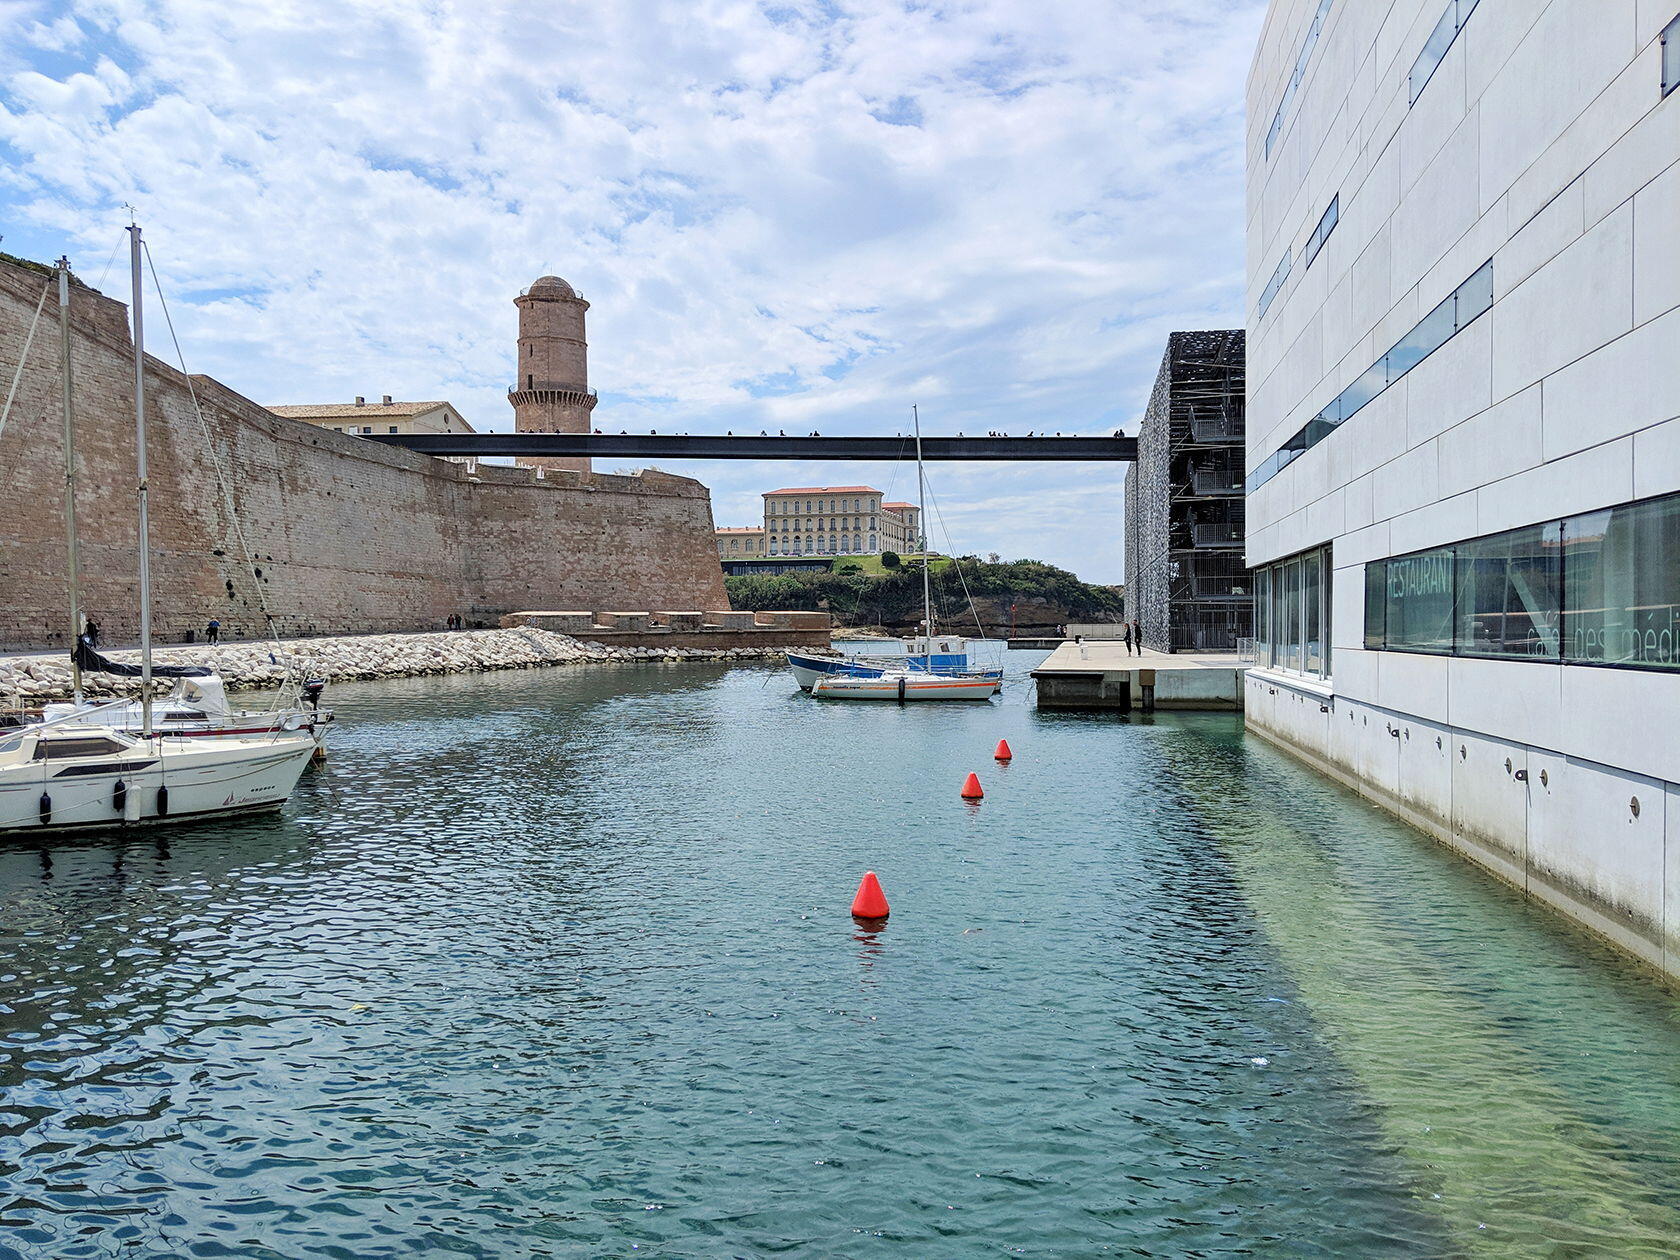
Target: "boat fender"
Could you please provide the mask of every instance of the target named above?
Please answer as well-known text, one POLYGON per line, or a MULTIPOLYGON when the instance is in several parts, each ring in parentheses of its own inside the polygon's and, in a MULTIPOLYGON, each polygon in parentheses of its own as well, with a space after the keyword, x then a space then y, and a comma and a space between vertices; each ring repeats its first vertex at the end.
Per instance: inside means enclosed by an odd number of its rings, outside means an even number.
POLYGON ((157 793, 156 810, 159 817, 166 817, 169 811, 167 786, 160 786, 157 793))
POLYGON ((897 681, 897 698, 900 703, 904 702, 906 698, 907 677, 901 675, 897 681))
POLYGON ((42 825, 49 825, 52 815, 52 800, 49 793, 42 792, 39 802, 39 814, 42 825))
POLYGON ((114 811, 120 814, 125 811, 127 794, 127 786, 124 780, 119 778, 114 785, 112 804, 114 811))

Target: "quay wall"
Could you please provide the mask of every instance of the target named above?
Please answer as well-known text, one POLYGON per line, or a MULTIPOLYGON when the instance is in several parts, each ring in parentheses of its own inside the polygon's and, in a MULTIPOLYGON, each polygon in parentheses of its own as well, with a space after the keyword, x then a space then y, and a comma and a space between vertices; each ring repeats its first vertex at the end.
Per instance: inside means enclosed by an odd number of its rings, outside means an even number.
POLYGON ((1459 854, 1673 979, 1680 980, 1680 783, 1514 738, 1502 738, 1473 727, 1362 702, 1276 671, 1251 671, 1246 679, 1244 705, 1248 729, 1432 836, 1459 854))
MULTIPOLYGON (((146 383, 156 633, 162 641, 179 641, 216 616, 228 638, 263 634, 258 586, 283 636, 439 630, 453 613, 470 625, 494 625, 507 611, 535 607, 726 608, 728 602, 715 552, 709 492, 698 482, 649 470, 625 477, 446 462, 282 418, 206 376, 190 378, 148 355, 146 383), (218 456, 258 574, 245 567, 209 451, 218 456), (191 405, 194 392, 203 410, 208 441, 191 405)), ((71 300, 83 605, 109 642, 132 642, 138 634, 132 347, 125 305, 75 284, 71 300)), ((68 639, 56 286, 50 290, 0 447, 7 505, 0 517, 0 648, 64 645, 68 639)), ((0 258, 0 388, 10 384, 46 274, 0 258)))

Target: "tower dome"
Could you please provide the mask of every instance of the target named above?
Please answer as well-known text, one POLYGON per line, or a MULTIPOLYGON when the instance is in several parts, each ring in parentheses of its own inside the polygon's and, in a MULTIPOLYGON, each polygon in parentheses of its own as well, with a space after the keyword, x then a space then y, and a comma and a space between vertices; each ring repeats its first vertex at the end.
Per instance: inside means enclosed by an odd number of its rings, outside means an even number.
POLYGON ((528 291, 529 295, 571 299, 577 296, 572 286, 562 278, 552 275, 543 275, 533 282, 528 291))

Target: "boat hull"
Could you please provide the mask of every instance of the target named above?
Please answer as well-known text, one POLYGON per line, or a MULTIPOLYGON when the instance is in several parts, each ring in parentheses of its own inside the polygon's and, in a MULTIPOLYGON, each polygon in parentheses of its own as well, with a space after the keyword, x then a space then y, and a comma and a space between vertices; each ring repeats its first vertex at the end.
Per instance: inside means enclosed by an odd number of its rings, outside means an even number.
POLYGON ((275 808, 288 798, 315 751, 315 740, 305 732, 261 740, 222 739, 182 741, 171 737, 138 743, 120 753, 97 759, 27 761, 0 767, 0 835, 108 829, 275 808))
POLYGON ((787 653, 790 671, 803 691, 811 691, 817 681, 831 677, 879 678, 891 671, 929 672, 1002 681, 1002 669, 968 671, 968 656, 962 653, 933 656, 931 671, 921 658, 826 658, 787 653))
POLYGON ((819 680, 812 688, 812 695, 824 699, 899 702, 966 700, 988 700, 999 688, 995 679, 930 676, 920 677, 906 674, 894 677, 860 678, 833 676, 819 680))

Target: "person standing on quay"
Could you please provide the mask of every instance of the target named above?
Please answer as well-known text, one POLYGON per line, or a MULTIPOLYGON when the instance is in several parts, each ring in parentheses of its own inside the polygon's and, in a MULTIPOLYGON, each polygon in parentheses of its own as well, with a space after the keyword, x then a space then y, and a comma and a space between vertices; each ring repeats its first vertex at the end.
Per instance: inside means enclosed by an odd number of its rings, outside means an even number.
POLYGON ((220 624, 219 619, 212 617, 207 624, 206 632, 207 642, 212 644, 219 643, 219 638, 220 624))
POLYGON ((1123 634, 1122 636, 1127 656, 1131 655, 1133 650, 1133 635, 1130 623, 1123 623, 1123 634))
POLYGON ((84 621, 84 636, 89 647, 98 648, 99 632, 99 627, 96 621, 88 616, 84 621))
POLYGON ((1132 634, 1138 654, 1141 655, 1143 648, 1140 623, 1134 619, 1131 623, 1132 634))

